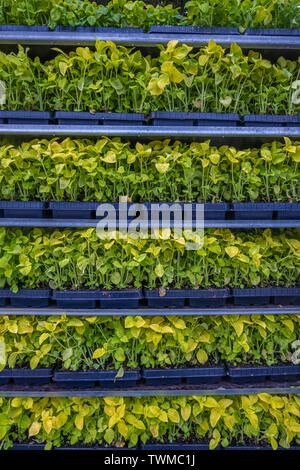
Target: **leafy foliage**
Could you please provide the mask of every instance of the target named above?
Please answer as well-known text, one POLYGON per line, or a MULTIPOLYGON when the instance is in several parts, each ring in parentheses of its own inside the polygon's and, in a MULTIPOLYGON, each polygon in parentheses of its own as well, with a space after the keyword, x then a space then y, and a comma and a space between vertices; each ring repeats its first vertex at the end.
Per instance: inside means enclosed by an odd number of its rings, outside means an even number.
POLYGON ((299 27, 300 22, 297 8, 298 0, 225 0, 194 0, 186 2, 168 0, 164 2, 148 1, 137 1, 115 0, 97 3, 86 0, 35 0, 2 0, 0 4, 0 24, 46 25, 53 29, 58 25, 71 26, 102 26, 125 27, 141 27, 147 29, 152 25, 222 26, 237 26, 241 28, 251 27, 274 28, 288 28, 299 27))
POLYGON ((78 111, 143 112, 148 113, 155 110, 175 111, 228 112, 244 114, 297 114, 300 110, 300 101, 298 97, 300 82, 300 72, 299 61, 286 60, 281 56, 275 64, 263 58, 260 53, 251 51, 246 57, 238 45, 233 42, 229 52, 211 40, 207 46, 192 53, 192 48, 185 45, 178 45, 178 41, 170 41, 166 47, 158 45, 160 52, 159 57, 143 56, 140 50, 126 48, 110 42, 96 41, 95 50, 81 47, 67 54, 57 49, 58 55, 43 64, 37 56, 34 61, 20 45, 18 53, 6 54, 0 51, 0 78, 5 84, 7 93, 5 109, 78 111))
POLYGON ((122 447, 126 444, 130 447, 135 446, 140 439, 144 444, 154 438, 162 443, 165 438, 172 443, 179 439, 188 439, 192 436, 198 440, 208 439, 211 450, 220 444, 225 448, 232 440, 244 445, 248 437, 258 444, 267 441, 275 450, 279 445, 288 449, 291 443, 300 443, 300 398, 295 395, 274 396, 263 393, 258 395, 238 396, 158 397, 139 397, 131 398, 115 397, 93 398, 0 398, 0 438, 5 449, 11 446, 14 440, 23 441, 29 438, 32 442, 45 443, 45 448, 60 447, 69 442, 71 446, 77 443, 122 447))
POLYGON ((196 233, 192 237, 170 238, 169 230, 160 232, 159 239, 138 239, 129 235, 123 239, 109 239, 98 239, 95 229, 80 230, 22 229, 9 229, 0 227, 0 287, 9 286, 15 291, 22 287, 33 288, 44 286, 61 289, 72 288, 122 288, 136 286, 152 287, 197 288, 231 286, 243 287, 248 286, 280 285, 291 286, 299 283, 300 261, 300 229, 258 230, 234 233, 227 229, 207 229, 203 247, 194 251, 184 250, 187 240, 200 241, 196 233))
POLYGON ((184 317, 177 316, 153 317, 130 316, 126 317, 68 317, 64 315, 56 317, 26 316, 0 316, 0 351, 3 351, 3 358, 0 353, 0 370, 6 366, 11 367, 61 367, 68 370, 119 370, 121 375, 124 368, 197 366, 207 364, 218 364, 221 359, 237 363, 264 365, 272 365, 278 363, 294 364, 293 353, 295 352, 294 343, 300 337, 300 315, 247 315, 184 317))
POLYGON ((167 140, 133 144, 129 142, 123 142, 118 138, 110 139, 106 137, 95 142, 88 140, 72 140, 68 138, 61 142, 57 139, 50 140, 35 140, 18 145, 4 144, 0 147, 0 199, 5 200, 107 201, 117 202, 121 196, 127 195, 130 201, 139 202, 175 201, 190 202, 251 201, 280 201, 291 202, 300 200, 300 142, 291 142, 287 137, 284 144, 277 142, 267 143, 258 148, 238 150, 233 147, 224 146, 217 148, 208 141, 188 143, 167 140))

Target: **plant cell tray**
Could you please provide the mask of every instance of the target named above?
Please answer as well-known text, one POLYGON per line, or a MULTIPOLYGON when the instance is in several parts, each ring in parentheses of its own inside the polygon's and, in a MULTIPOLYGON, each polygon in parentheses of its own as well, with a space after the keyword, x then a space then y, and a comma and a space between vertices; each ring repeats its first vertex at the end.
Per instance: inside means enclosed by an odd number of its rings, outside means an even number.
POLYGON ((140 378, 140 371, 125 371, 123 377, 116 378, 117 372, 116 370, 112 371, 98 371, 76 372, 63 372, 55 371, 52 381, 63 388, 89 388, 97 386, 105 388, 123 388, 134 387, 140 378))
POLYGON ((41 308, 49 306, 50 294, 51 291, 48 289, 21 289, 15 293, 8 289, 0 289, 0 306, 6 306, 10 304, 12 307, 19 308, 41 308))
POLYGON ((174 385, 179 385, 184 383, 196 385, 203 384, 214 384, 220 382, 226 375, 226 371, 224 365, 219 367, 180 368, 172 369, 144 369, 142 373, 142 377, 145 381, 147 386, 174 385))
POLYGON ((282 366, 266 366, 244 367, 232 367, 227 365, 228 373, 231 382, 239 384, 256 383, 266 382, 264 381, 269 380, 275 382, 292 382, 300 380, 300 365, 282 366))
POLYGON ((29 369, 14 369, 4 368, 0 373, 0 385, 5 385, 11 383, 11 382, 17 385, 41 385, 50 384, 52 377, 52 369, 48 368, 42 369, 43 368, 33 370, 29 369))

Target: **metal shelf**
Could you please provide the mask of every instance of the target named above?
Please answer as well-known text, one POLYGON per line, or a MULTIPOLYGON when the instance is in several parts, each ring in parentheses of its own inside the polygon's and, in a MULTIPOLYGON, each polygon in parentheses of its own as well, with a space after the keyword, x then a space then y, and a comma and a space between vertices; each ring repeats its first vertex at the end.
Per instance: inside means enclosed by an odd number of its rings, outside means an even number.
POLYGON ((234 34, 223 35, 217 34, 206 34, 154 33, 128 33, 120 31, 121 32, 92 33, 94 32, 57 32, 51 31, 47 32, 19 31, 0 31, 0 44, 13 46, 18 44, 34 46, 45 46, 49 47, 58 46, 93 46, 96 39, 103 41, 111 41, 123 46, 136 47, 156 47, 158 43, 166 45, 170 40, 176 40, 194 47, 202 47, 207 45, 210 40, 213 40, 225 48, 229 48, 232 42, 236 42, 244 49, 261 49, 267 51, 273 51, 277 54, 283 51, 300 51, 300 37, 294 36, 269 36, 234 34))
POLYGON ((110 126, 104 125, 100 126, 84 126, 78 125, 74 126, 66 125, 22 125, 2 124, 0 127, 0 135, 8 137, 10 136, 19 137, 37 138, 38 136, 47 137, 71 137, 69 136, 98 138, 104 136, 124 137, 128 140, 149 140, 165 138, 189 140, 210 139, 214 145, 234 145, 238 147, 246 147, 260 145, 268 141, 281 140, 285 137, 293 139, 300 139, 300 127, 226 127, 204 126, 200 127, 158 126, 110 126))
POLYGON ((27 396, 34 397, 105 397, 120 396, 124 397, 179 396, 192 396, 253 395, 264 393, 276 395, 281 394, 292 394, 300 396, 300 385, 282 384, 257 384, 250 386, 245 386, 229 385, 225 382, 212 386, 173 386, 160 388, 141 386, 129 389, 114 389, 106 390, 98 388, 88 389, 62 389, 53 385, 47 386, 11 386, 0 387, 0 397, 23 397, 27 396))
MULTIPOLYGON (((13 218, 0 218, 0 227, 27 227, 62 228, 91 228, 96 227, 100 220, 94 219, 51 219, 45 218, 41 219, 13 218)), ((210 220, 204 220, 204 228, 252 229, 259 228, 296 228, 300 227, 300 220, 218 220, 214 221, 210 220)), ((162 224, 158 225, 154 224, 150 228, 169 228, 169 224, 162 224)), ((145 229, 149 227, 148 223, 140 223, 140 228, 145 229)), ((129 225, 119 224, 118 229, 126 229, 129 225)), ((173 223, 172 228, 182 228, 182 225, 174 224, 173 223)), ((184 227, 189 228, 195 228, 193 227, 184 227)))
POLYGON ((133 309, 59 309, 55 307, 39 308, 22 308, 0 307, 0 315, 17 315, 28 316, 32 315, 41 316, 58 316, 64 314, 68 316, 174 316, 193 316, 224 315, 243 315, 262 314, 260 315, 271 314, 275 315, 278 314, 300 314, 300 306, 285 306, 287 307, 269 305, 262 307, 242 307, 230 306, 218 308, 190 308, 186 307, 179 309, 169 309, 171 308, 160 309, 150 308, 148 307, 133 309))

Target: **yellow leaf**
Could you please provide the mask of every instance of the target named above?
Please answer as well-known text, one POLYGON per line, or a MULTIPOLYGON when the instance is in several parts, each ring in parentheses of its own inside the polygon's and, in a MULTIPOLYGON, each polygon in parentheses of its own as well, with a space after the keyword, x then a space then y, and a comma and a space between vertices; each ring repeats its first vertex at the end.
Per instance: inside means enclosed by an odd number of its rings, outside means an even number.
POLYGON ((180 419, 180 417, 177 411, 178 410, 172 409, 174 408, 169 408, 167 413, 170 420, 171 421, 175 423, 179 423, 180 419))
POLYGON ((196 356, 197 359, 200 364, 205 364, 207 362, 208 358, 208 357, 207 353, 203 350, 202 349, 197 351, 196 356))
POLYGON ((30 437, 34 436, 38 434, 41 428, 41 424, 36 421, 34 421, 31 425, 29 429, 29 437, 30 437))
POLYGON ((102 160, 106 163, 116 163, 117 160, 115 152, 111 151, 109 151, 105 157, 102 157, 102 160))
POLYGON ((77 416, 76 414, 75 421, 75 425, 77 429, 81 431, 83 428, 84 423, 84 419, 83 415, 79 414, 77 416))
POLYGON ((209 58, 209 56, 207 55, 200 55, 198 59, 199 64, 200 66, 204 66, 207 62, 209 58))
POLYGON ((191 412, 191 406, 189 405, 185 405, 185 406, 181 408, 181 412, 182 418, 183 418, 185 422, 186 421, 190 418, 191 412))
POLYGON ((125 422, 126 421, 122 420, 118 423, 118 431, 126 440, 128 436, 128 427, 125 422))
POLYGON ((99 348, 95 350, 92 357, 93 359, 97 359, 103 356, 106 352, 107 351, 103 348, 99 348))
POLYGON ((51 417, 46 418, 43 422, 43 424, 45 431, 49 434, 51 431, 53 426, 53 422, 51 417))
POLYGON ((238 255, 239 253, 239 249, 237 247, 233 246, 228 246, 230 247, 226 247, 225 250, 229 257, 232 258, 238 255))
POLYGON ((217 409, 212 409, 210 415, 210 422, 213 428, 214 427, 215 427, 219 420, 221 416, 220 411, 217 409))
POLYGON ((168 163, 156 163, 155 166, 159 173, 163 174, 167 172, 169 168, 170 164, 168 163))
POLYGON ((68 68, 68 67, 67 63, 63 62, 59 62, 59 69, 61 73, 64 76, 65 75, 68 68))

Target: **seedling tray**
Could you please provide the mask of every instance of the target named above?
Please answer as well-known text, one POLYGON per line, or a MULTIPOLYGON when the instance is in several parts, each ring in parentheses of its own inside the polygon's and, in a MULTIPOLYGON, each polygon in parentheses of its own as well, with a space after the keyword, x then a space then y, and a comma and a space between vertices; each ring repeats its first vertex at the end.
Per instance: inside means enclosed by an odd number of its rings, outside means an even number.
POLYGON ((254 28, 250 28, 246 30, 244 34, 247 35, 271 36, 294 36, 299 37, 300 35, 300 29, 283 29, 285 28, 280 29, 268 28, 264 29, 254 28))
POLYGON ((280 115, 245 115, 243 118, 243 123, 245 127, 272 127, 276 126, 283 127, 300 127, 300 116, 280 115))
POLYGON ((131 113, 97 113, 93 114, 88 112, 71 112, 59 111, 54 113, 54 118, 55 122, 59 125, 85 125, 89 126, 110 125, 122 126, 126 125, 135 126, 143 125, 145 118, 145 114, 131 113))
POLYGON ((230 297, 230 290, 226 288, 222 289, 190 290, 186 291, 188 298, 188 303, 189 307, 199 308, 204 307, 225 307, 227 299, 230 297))
POLYGON ((19 31, 38 32, 47 32, 51 30, 46 26, 37 26, 17 25, 0 25, 0 31, 19 31))
POLYGON ((138 308, 140 300, 143 298, 142 289, 125 289, 123 290, 116 290, 106 291, 108 290, 99 291, 100 304, 100 308, 115 309, 126 308, 138 308))
POLYGON ((197 34, 220 35, 239 35, 239 29, 232 27, 214 27, 182 26, 160 25, 150 26, 149 33, 166 34, 197 34))
POLYGON ((14 369, 4 368, 0 373, 0 385, 5 385, 11 383, 18 385, 43 385, 51 383, 52 373, 52 369, 33 369, 35 370, 27 369, 14 369))
POLYGON ((4 119, 4 123, 11 124, 20 124, 35 125, 33 124, 42 125, 46 125, 50 124, 51 120, 51 115, 49 112, 31 111, 0 111, 0 119, 4 119))
POLYGON ((183 112, 174 112, 160 111, 156 111, 151 113, 150 118, 150 123, 154 126, 184 126, 188 127, 199 126, 220 126, 233 127, 237 126, 240 122, 240 118, 238 114, 212 113, 183 112))
POLYGON ((49 306, 50 294, 50 289, 21 289, 15 293, 8 289, 0 289, 0 305, 3 306, 10 304, 12 307, 21 308, 40 308, 49 306))
POLYGON ((232 367, 227 365, 228 373, 231 382, 239 384, 254 383, 259 383, 267 381, 265 380, 270 380, 274 382, 283 382, 296 381, 300 380, 300 365, 282 366, 267 366, 245 367, 232 367))
POLYGON ((161 308, 183 308, 185 305, 185 290, 166 290, 164 296, 160 295, 159 289, 155 289, 151 290, 146 289, 144 293, 147 300, 148 307, 161 308))
POLYGON ((46 217, 46 207, 45 203, 41 202, 34 202, 4 201, 0 201, 0 213, 1 217, 8 218, 42 218, 46 217))
POLYGON ((141 289, 124 289, 122 290, 77 290, 79 291, 71 290, 61 291, 57 290, 52 292, 52 300, 56 301, 57 308, 68 309, 95 309, 100 303, 100 308, 115 309, 139 308, 139 302, 143 297, 141 289))
POLYGON ((291 305, 300 306, 300 288, 272 288, 273 303, 276 305, 291 305))
POLYGON ((300 288, 291 288, 270 287, 266 288, 248 288, 244 289, 232 288, 232 295, 234 299, 234 305, 245 305, 249 306, 254 305, 262 305, 262 306, 271 304, 280 305, 300 305, 300 288))
POLYGON ((233 203, 232 207, 234 214, 234 220, 272 220, 273 218, 275 208, 275 204, 271 203, 233 203))
POLYGON ((212 289, 202 290, 182 289, 166 290, 165 295, 161 295, 159 289, 154 289, 152 290, 146 289, 144 293, 149 307, 160 308, 179 308, 184 307, 186 303, 191 307, 216 307, 225 306, 226 300, 230 295, 229 289, 212 289))
MULTIPOLYGON (((174 443, 176 444, 141 444, 141 450, 146 451, 158 451, 156 452, 165 451, 204 451, 209 450, 209 445, 207 444, 178 444, 174 443)), ((214 450, 219 450, 219 446, 214 450)))
POLYGON ((227 203, 204 203, 204 212, 205 220, 225 220, 227 217, 228 211, 229 213, 230 205, 227 203))
POLYGON ((123 377, 119 378, 116 378, 117 372, 116 370, 112 371, 99 371, 77 372, 55 372, 52 381, 63 388, 89 388, 97 386, 105 388, 126 388, 136 386, 137 381, 140 379, 140 371, 125 371, 123 377))
POLYGON ((276 217, 279 220, 300 220, 300 203, 277 203, 273 205, 275 205, 276 217))
MULTIPOLYGON (((126 451, 134 451, 139 449, 136 447, 126 448, 128 447, 104 447, 106 446, 100 447, 79 447, 73 446, 71 447, 54 447, 53 450, 58 451, 85 451, 83 450, 92 451, 109 451, 113 452, 126 451)), ((6 450, 11 451, 44 451, 46 443, 44 444, 12 444, 14 445, 6 450)))
POLYGON ((99 291, 91 290, 79 290, 77 291, 73 290, 69 290, 63 291, 55 290, 52 294, 52 300, 56 301, 57 307, 63 309, 95 309, 97 305, 97 301, 99 298, 99 291))
POLYGON ((96 210, 100 203, 78 202, 49 202, 49 208, 52 213, 52 218, 55 219, 96 219, 96 210))
MULTIPOLYGON (((230 446, 223 448, 221 449, 223 450, 236 451, 274 451, 272 447, 271 446, 267 446, 261 445, 263 446, 230 446)), ((300 446, 293 446, 288 449, 279 446, 277 449, 278 451, 282 450, 285 451, 296 450, 300 451, 300 446)))
POLYGON ((219 367, 198 368, 172 369, 144 369, 142 373, 142 378, 144 379, 147 386, 173 385, 188 384, 192 385, 207 384, 212 384, 219 383, 226 375, 226 371, 224 366, 219 367))

